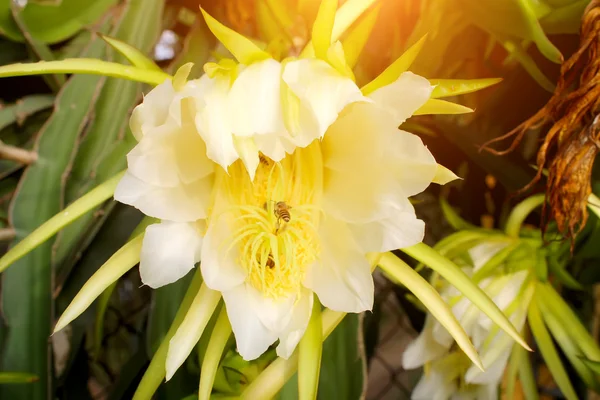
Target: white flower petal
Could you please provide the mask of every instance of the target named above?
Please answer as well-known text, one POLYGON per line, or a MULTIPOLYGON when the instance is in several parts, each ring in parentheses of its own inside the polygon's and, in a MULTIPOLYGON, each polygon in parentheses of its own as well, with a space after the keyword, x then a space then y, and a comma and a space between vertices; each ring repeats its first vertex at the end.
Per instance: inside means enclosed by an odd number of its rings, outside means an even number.
POLYGON ((388 112, 393 119, 396 126, 398 126, 411 116, 429 99, 433 89, 428 80, 411 72, 405 72, 393 83, 377 90, 368 96, 371 99, 379 106, 388 112))
POLYGON ((122 203, 134 206, 148 216, 178 222, 190 222, 206 218, 213 181, 212 175, 187 185, 180 185, 173 187, 162 187, 151 185, 135 177, 131 173, 127 172, 119 183, 115 191, 114 199, 122 203))
POLYGON ((475 246, 468 250, 469 255, 473 261, 474 271, 475 272, 477 271, 484 265, 497 253, 509 244, 506 242, 484 242, 480 244, 475 246))
POLYGON ((222 217, 211 220, 203 241, 201 269, 203 278, 207 286, 213 290, 226 291, 231 289, 241 284, 246 279, 247 274, 238 263, 239 249, 236 245, 227 252, 231 238, 233 223, 229 215, 223 215, 222 217))
POLYGON ((214 171, 214 165, 206 156, 206 147, 193 126, 188 125, 184 128, 178 126, 172 119, 164 124, 148 132, 127 156, 128 164, 128 172, 148 184, 164 187, 172 187, 177 186, 181 183, 188 184, 207 176, 214 171))
POLYGON ((402 358, 402 367, 405 369, 414 369, 420 367, 426 363, 436 359, 448 352, 451 344, 445 345, 440 344, 433 336, 433 328, 435 320, 430 314, 428 314, 423 329, 417 338, 412 341, 407 347, 403 353, 402 358))
POLYGON ((360 90, 352 80, 340 74, 332 67, 322 60, 310 59, 303 59, 287 63, 283 75, 283 80, 295 95, 299 98, 304 109, 299 122, 299 137, 310 136, 310 141, 323 136, 328 127, 337 119, 338 115, 348 104, 359 101, 367 101, 360 90))
POLYGON ((345 223, 327 217, 321 223, 319 234, 321 245, 321 258, 309 267, 304 282, 304 286, 315 291, 323 305, 335 311, 350 312, 356 313, 372 309, 374 292, 374 286, 369 264, 360 248, 353 238, 345 223))
POLYGON ((250 176, 250 180, 253 181, 255 176, 256 170, 260 161, 258 152, 258 148, 253 138, 251 137, 244 137, 234 136, 233 142, 235 148, 247 171, 250 176))
POLYGON ((244 360, 250 361, 256 359, 266 351, 270 345, 274 343, 277 338, 276 334, 265 327, 255 313, 255 309, 248 294, 246 283, 229 290, 223 292, 223 297, 229 318, 236 341, 238 351, 244 360))
POLYGON ((385 121, 385 114, 370 104, 357 103, 350 106, 329 129, 322 142, 322 151, 325 168, 323 202, 325 211, 338 219, 350 222, 368 222, 384 218, 388 213, 389 194, 393 185, 385 165, 386 138, 396 133, 397 129, 385 121))
POLYGON ((417 385, 414 388, 411 395, 411 400, 448 400, 458 389, 456 381, 452 379, 447 379, 446 374, 433 367, 427 374, 423 374, 417 385))
POLYGON ((312 312, 314 297, 312 292, 304 289, 301 293, 298 301, 294 306, 291 320, 284 330, 279 336, 280 342, 277 348, 277 355, 285 359, 289 358, 306 331, 312 312))
POLYGON ((258 316, 264 326, 271 331, 278 333, 282 331, 289 323, 292 318, 294 309, 294 305, 298 295, 292 294, 286 298, 274 300, 274 299, 266 297, 255 288, 250 285, 247 286, 247 291, 252 303, 255 307, 255 312, 258 316))
POLYGON ((385 252, 410 246, 419 243, 423 240, 425 229, 425 223, 421 220, 417 219, 414 209, 411 203, 406 199, 402 208, 395 208, 396 204, 394 206, 394 211, 390 216, 383 219, 363 224, 348 224, 356 240, 365 252, 385 252))
POLYGON ((240 73, 233 84, 229 93, 229 104, 232 133, 238 136, 248 136, 279 133, 285 131, 282 115, 280 96, 281 64, 273 59, 269 59, 249 65, 240 73))
POLYGON ((383 157, 387 162, 388 172, 400 186, 403 194, 409 197, 422 192, 429 186, 436 174, 437 168, 437 163, 433 156, 418 136, 404 131, 398 130, 394 135, 390 135, 386 148, 386 152, 383 157))
POLYGON ((206 144, 208 158, 220 165, 225 169, 240 157, 234 147, 231 126, 231 111, 228 106, 228 96, 230 88, 229 78, 218 76, 212 79, 205 74, 198 83, 200 94, 201 95, 195 98, 198 111, 195 122, 199 133, 206 144))
POLYGON ((161 223, 148 226, 144 237, 140 258, 140 273, 142 282, 150 287, 155 288, 177 281, 188 273, 200 259, 202 243, 202 236, 196 223, 179 223, 167 221, 162 221, 161 223))
POLYGON ((130 128, 135 138, 139 141, 150 130, 163 124, 166 120, 168 116, 170 106, 175 96, 175 91, 172 85, 172 81, 169 78, 157 86, 147 94, 145 96, 142 103, 133 110, 130 121, 130 128))

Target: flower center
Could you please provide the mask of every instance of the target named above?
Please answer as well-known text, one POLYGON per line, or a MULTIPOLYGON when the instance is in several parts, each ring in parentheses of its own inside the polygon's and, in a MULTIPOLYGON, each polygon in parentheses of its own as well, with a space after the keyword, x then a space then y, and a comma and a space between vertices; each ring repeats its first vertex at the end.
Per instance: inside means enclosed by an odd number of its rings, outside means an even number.
POLYGON ((239 253, 238 262, 247 272, 247 281, 265 296, 276 299, 286 297, 295 292, 299 292, 308 266, 316 260, 319 254, 319 243, 317 235, 320 213, 319 206, 322 188, 322 164, 320 144, 315 142, 306 148, 298 149, 277 163, 262 155, 254 181, 250 181, 247 171, 239 160, 229 168, 229 175, 224 173, 218 178, 225 187, 226 201, 229 205, 224 212, 231 215, 231 238, 224 244, 226 253, 237 249, 239 253))

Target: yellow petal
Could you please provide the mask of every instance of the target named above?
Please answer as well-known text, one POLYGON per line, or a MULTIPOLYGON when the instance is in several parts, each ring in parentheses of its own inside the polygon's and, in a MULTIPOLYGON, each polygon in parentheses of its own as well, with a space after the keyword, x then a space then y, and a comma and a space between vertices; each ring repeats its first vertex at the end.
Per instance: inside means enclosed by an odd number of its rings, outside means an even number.
POLYGON ((438 163, 436 173, 434 177, 432 182, 437 184, 444 185, 448 183, 461 178, 456 175, 449 169, 439 164, 438 163))
POLYGON ((420 108, 413 115, 445 114, 461 114, 470 113, 474 111, 474 110, 468 107, 458 104, 450 102, 444 100, 434 99, 430 99, 420 108))
POLYGON ((221 293, 210 289, 203 283, 198 293, 194 299, 185 317, 174 336, 170 341, 166 362, 166 381, 170 380, 189 355, 199 340, 215 309, 218 304, 221 297, 221 293))
POLYGON ((431 98, 440 98, 475 92, 496 84, 502 81, 502 78, 487 78, 483 79, 431 79, 429 80, 434 89, 431 98))
POLYGON ((177 70, 174 76, 173 81, 173 86, 176 91, 182 90, 186 83, 189 75, 194 64, 190 62, 183 65, 177 70))
POLYGON ((326 60, 327 56, 327 52, 332 41, 332 33, 338 1, 336 0, 322 0, 312 30, 312 41, 316 57, 321 59, 326 60))
POLYGON ((369 38, 382 6, 379 4, 366 14, 356 26, 347 36, 342 42, 345 54, 346 62, 349 68, 353 68, 357 63, 360 55, 366 43, 369 38))
POLYGON ((299 400, 313 400, 317 398, 322 351, 323 340, 322 329, 321 306, 316 295, 313 304, 313 308, 309 324, 299 344, 298 380, 299 400))
MULTIPOLYGON (((377 0, 348 0, 340 7, 336 13, 332 32, 331 34, 330 43, 339 40, 340 38, 359 17, 377 0)), ((306 46, 300 56, 306 58, 315 56, 315 51, 312 40, 306 46)))
POLYGON ((249 39, 220 23, 201 8, 201 10, 208 27, 216 37, 233 55, 240 63, 248 65, 254 62, 264 60, 270 58, 270 55, 266 52, 262 50, 253 42, 249 39))
POLYGON ((213 386, 218 367, 222 357, 225 347, 232 332, 232 328, 228 318, 226 309, 223 305, 210 337, 203 360, 202 359, 198 399, 201 400, 208 400, 210 399, 213 386))
POLYGON ((367 95, 382 87, 389 85, 398 79, 402 73, 406 72, 415 60, 426 41, 427 35, 425 35, 416 43, 407 50, 393 63, 376 78, 361 89, 364 95, 367 95))

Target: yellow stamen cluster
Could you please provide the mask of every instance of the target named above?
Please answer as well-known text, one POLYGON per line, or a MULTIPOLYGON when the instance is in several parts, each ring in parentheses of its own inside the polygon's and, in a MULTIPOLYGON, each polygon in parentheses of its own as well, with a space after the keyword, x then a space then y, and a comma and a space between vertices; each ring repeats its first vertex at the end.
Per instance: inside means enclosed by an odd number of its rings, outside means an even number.
POLYGON ((239 160, 229 168, 228 173, 221 172, 217 184, 224 189, 226 208, 221 214, 229 214, 231 237, 223 245, 222 251, 229 252, 235 249, 239 250, 238 263, 248 273, 247 281, 267 297, 275 299, 286 297, 300 291, 307 267, 317 259, 319 254, 319 243, 317 235, 320 213, 318 206, 322 189, 322 163, 319 143, 315 142, 307 148, 297 150, 292 154, 277 163, 261 154, 259 167, 252 183, 243 164, 239 160))

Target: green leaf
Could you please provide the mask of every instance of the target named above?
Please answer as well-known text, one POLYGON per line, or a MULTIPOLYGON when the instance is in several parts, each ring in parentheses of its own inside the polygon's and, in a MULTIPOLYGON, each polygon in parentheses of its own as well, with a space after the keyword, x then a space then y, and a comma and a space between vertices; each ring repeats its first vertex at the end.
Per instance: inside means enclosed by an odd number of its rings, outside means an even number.
POLYGON ((86 74, 108 76, 157 85, 163 82, 171 76, 161 71, 149 70, 131 66, 99 60, 95 58, 76 58, 47 62, 43 61, 36 63, 20 63, 3 66, 0 67, 0 77, 6 77, 65 73, 86 74))
POLYGON ((213 384, 217 370, 227 343, 232 331, 231 325, 229 321, 225 307, 221 307, 219 315, 214 328, 213 328, 201 366, 198 400, 210 400, 213 384))
POLYGON ((110 285, 116 281, 139 262, 140 254, 144 235, 140 234, 117 251, 86 283, 75 297, 71 303, 63 313, 56 324, 54 332, 61 330, 90 306, 92 302, 102 294, 110 285))
MULTIPOLYGON (((299 358, 298 375, 298 394, 300 400, 313 400, 317 398, 323 348, 321 309, 321 305, 316 295, 312 295, 314 296, 312 312, 308 326, 298 345, 299 358)), ((338 398, 342 398, 340 393, 338 391, 338 398)), ((330 380, 330 385, 334 382, 330 380)))
MULTIPOLYGON (((31 34, 29 28, 23 19, 21 14, 22 8, 18 6, 16 2, 11 2, 11 11, 14 21, 23 35, 29 47, 31 53, 33 53, 33 58, 37 61, 52 61, 56 59, 51 49, 44 43, 40 41, 31 34)), ((54 92, 58 92, 61 86, 66 82, 66 78, 64 74, 57 74, 53 75, 44 76, 44 79, 49 86, 54 92)))
POLYGON ((41 94, 35 94, 23 98, 17 101, 15 104, 5 105, 0 109, 0 130, 14 123, 22 124, 26 119, 28 117, 38 112, 51 107, 54 103, 54 96, 41 94))
POLYGON ((576 338, 571 337, 566 328, 556 315, 555 316, 544 302, 538 302, 538 303, 543 320, 552 334, 553 339, 558 343, 562 350, 586 385, 590 388, 597 391, 600 387, 599 383, 592 370, 582 361, 580 349, 576 338))
POLYGON ((577 400, 578 397, 571 383, 568 375, 562 363, 550 336, 542 319, 538 306, 540 296, 536 292, 535 301, 530 303, 528 314, 528 319, 531 330, 548 368, 550 371, 554 380, 564 395, 569 400, 577 400))
POLYGON ((382 87, 386 86, 396 81, 402 73, 407 71, 417 57, 426 42, 427 36, 426 34, 416 43, 408 49, 393 63, 387 68, 377 77, 361 89, 363 94, 367 95, 382 87))
POLYGON ((522 347, 513 345, 511 351, 511 353, 506 370, 506 385, 502 393, 503 398, 510 399, 514 399, 514 392, 518 373, 521 362, 521 358, 527 355, 522 347))
POLYGON ((543 204, 545 200, 545 194, 539 194, 530 197, 517 204, 512 210, 505 225, 505 231, 508 236, 517 237, 519 236, 520 230, 525 220, 531 212, 543 204))
POLYGON ((441 209, 447 221, 455 230, 459 231, 465 229, 471 229, 475 227, 475 226, 469 223, 465 220, 461 218, 459 214, 455 211, 445 199, 440 198, 440 203, 441 209))
POLYGON ((439 294, 426 280, 403 261, 391 253, 385 253, 378 264, 385 272, 399 281, 417 297, 440 323, 452 336, 463 351, 479 368, 483 370, 483 366, 479 358, 477 351, 471 342, 467 334, 459 323, 449 307, 439 294))
MULTIPOLYGON (((24 22, 33 36, 42 42, 51 44, 63 41, 91 23, 95 22, 111 7, 116 4, 119 0, 96 0, 91 2, 76 0, 62 0, 59 5, 42 5, 29 2, 21 13, 24 22)), ((13 40, 20 41, 25 40, 12 17, 10 5, 11 0, 0 0, 0 34, 4 35, 13 40)))
POLYGON ((546 302, 548 310, 552 311, 561 322, 571 337, 577 342, 583 353, 588 358, 594 360, 600 360, 600 349, 591 335, 575 314, 571 308, 549 283, 543 284, 539 283, 536 287, 536 292, 539 293, 539 298, 546 302))
POLYGON ((567 267, 553 257, 547 259, 550 273, 564 285, 568 288, 575 290, 582 290, 584 289, 583 285, 576 280, 565 268, 567 267))
POLYGON ((143 376, 134 395, 132 400, 144 400, 152 398, 159 386, 164 380, 166 372, 165 368, 168 349, 170 341, 181 324, 198 292, 202 283, 202 276, 199 268, 197 268, 191 283, 187 290, 171 326, 162 342, 152 358, 151 362, 143 376))
POLYGON ((485 78, 483 79, 430 79, 431 86, 435 86, 430 98, 440 98, 472 93, 494 85, 502 81, 502 78, 485 78))
POLYGON ((190 79, 200 78, 203 73, 203 65, 208 61, 211 56, 211 49, 213 49, 215 44, 215 39, 202 18, 197 18, 194 24, 184 40, 182 51, 177 56, 170 68, 170 71, 175 71, 183 65, 190 62, 195 63, 190 74, 190 79))
POLYGON ((0 372, 0 384, 17 384, 32 383, 38 381, 39 377, 33 374, 18 372, 0 372))
MULTIPOLYGON (((0 388, 0 397, 14 399, 36 399, 46 397, 49 376, 48 340, 51 330, 52 288, 52 274, 50 260, 52 252, 51 243, 45 242, 32 252, 28 252, 56 232, 56 222, 43 228, 31 238, 23 239, 31 232, 61 211, 62 196, 60 186, 80 137, 103 80, 99 77, 75 76, 64 85, 56 99, 57 108, 38 135, 35 147, 39 155, 38 161, 27 168, 21 178, 18 189, 12 200, 11 217, 19 241, 25 242, 11 251, 1 260, 0 271, 19 258, 12 268, 4 272, 2 300, 5 319, 8 326, 8 334, 2 356, 4 369, 26 371, 40 376, 40 381, 30 385, 16 387, 8 386, 0 388)), ((95 39, 88 48, 88 57, 100 57, 104 48, 104 42, 95 39)))
POLYGON ((328 399, 351 400, 364 398, 367 377, 366 360, 362 343, 362 316, 353 313, 346 316, 339 325, 323 343, 323 352, 318 391, 318 399, 328 399))
POLYGON ((81 216, 91 209, 112 197, 115 189, 124 172, 122 172, 103 183, 53 217, 48 220, 42 225, 23 239, 0 259, 0 273, 9 266, 29 253, 49 239, 61 229, 81 216))
POLYGON ((539 400, 539 392, 537 386, 536 380, 534 374, 529 355, 522 347, 518 346, 514 346, 516 353, 517 351, 520 355, 518 358, 520 362, 519 367, 519 377, 524 394, 526 400, 539 400))
POLYGON ((162 72, 161 68, 151 59, 146 56, 143 52, 129 44, 118 39, 103 35, 100 35, 102 39, 106 41, 110 45, 129 61, 133 65, 140 68, 151 70, 160 71, 162 72))
POLYGON ((517 341, 521 345, 526 349, 531 350, 530 348, 506 316, 490 298, 457 266, 451 261, 441 255, 433 249, 423 243, 418 244, 401 250, 405 253, 428 266, 445 278, 448 282, 454 286, 478 308, 503 330, 517 341))
POLYGON ((475 272, 471 278, 473 282, 477 283, 477 284, 495 272, 495 270, 503 264, 507 259, 521 244, 519 242, 510 244, 506 247, 497 252, 479 269, 475 272))

